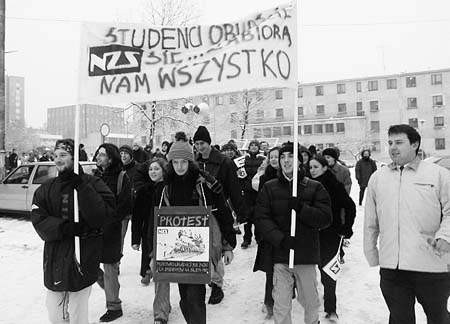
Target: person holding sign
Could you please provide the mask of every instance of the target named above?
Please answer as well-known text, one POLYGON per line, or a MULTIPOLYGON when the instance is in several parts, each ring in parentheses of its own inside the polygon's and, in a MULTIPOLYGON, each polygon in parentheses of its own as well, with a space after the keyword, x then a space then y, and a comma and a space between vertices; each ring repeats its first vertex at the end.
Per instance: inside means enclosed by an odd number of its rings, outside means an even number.
POLYGON ((55 152, 55 162, 58 172, 58 176, 50 179, 41 185, 34 194, 31 215, 31 221, 36 231, 45 242, 44 249, 44 285, 48 289, 46 301, 50 323, 58 323, 62 322, 84 324, 88 324, 88 301, 92 285, 97 281, 97 270, 99 266, 102 249, 102 231, 104 224, 115 215, 115 204, 114 195, 101 180, 93 176, 85 174, 80 166, 78 175, 74 173, 74 143, 72 139, 64 139, 56 141, 55 152), (79 222, 74 222, 74 189, 78 192, 79 222), (75 238, 80 240, 80 252, 81 260, 77 260, 75 254, 75 238))
MULTIPOLYGON (((164 180, 167 176, 167 161, 162 158, 154 158, 150 161, 144 162, 143 165, 147 170, 148 180, 137 193, 132 219, 132 249, 139 250, 142 246, 142 259, 144 259, 144 253, 148 253, 148 259, 154 255, 153 238, 154 240, 154 207, 158 206, 164 186, 164 180)), ((168 282, 155 282, 155 295, 153 303, 153 307, 154 323, 163 324, 167 323, 171 309, 170 302, 170 286, 168 282)), ((154 272, 154 257, 150 262, 151 271, 154 272)))
POLYGON ((331 226, 319 232, 320 243, 320 263, 321 281, 324 287, 324 308, 327 319, 336 321, 338 318, 336 311, 336 281, 327 274, 323 269, 340 251, 340 243, 343 238, 349 239, 353 234, 352 227, 356 213, 356 207, 353 201, 347 193, 343 184, 337 180, 335 176, 328 168, 328 160, 321 155, 316 155, 309 160, 310 169, 310 173, 313 179, 320 182, 325 188, 330 195, 333 218, 331 226))
MULTIPOLYGON (((220 188, 210 185, 212 181, 213 177, 209 175, 202 175, 198 167, 195 163, 192 148, 189 144, 181 141, 173 144, 168 152, 167 157, 169 162, 166 186, 164 190, 166 205, 173 206, 185 206, 212 205, 212 208, 218 210, 212 217, 216 218, 218 222, 211 222, 213 229, 213 240, 218 240, 219 244, 213 243, 213 251, 211 251, 211 258, 213 262, 217 262, 217 257, 223 255, 224 263, 229 265, 233 258, 233 250, 236 245, 236 239, 233 228, 233 218, 225 205, 220 188)), ((180 307, 187 324, 206 324, 206 306, 205 301, 206 289, 204 284, 193 284, 179 283, 180 303, 180 307)))
POLYGON ((450 172, 443 167, 421 160, 418 154, 422 138, 415 128, 405 124, 390 126, 388 133, 388 146, 392 163, 376 171, 369 179, 365 207, 364 234, 364 254, 370 266, 380 266, 380 287, 390 313, 389 324, 415 323, 415 304, 416 298, 424 309, 428 323, 450 323, 450 317, 447 307, 450 291, 449 253, 450 249, 450 172))
POLYGON ((302 156, 298 155, 298 165, 294 166, 293 143, 287 143, 280 148, 279 155, 280 170, 277 178, 269 181, 264 184, 257 198, 255 213, 255 222, 257 231, 261 234, 263 239, 271 245, 272 249, 268 249, 274 266, 274 285, 273 289, 274 309, 274 320, 276 324, 291 324, 292 293, 294 284, 297 288, 299 302, 305 310, 304 319, 306 324, 315 324, 319 322, 319 312, 320 302, 317 288, 316 265, 320 263, 319 248, 319 230, 325 228, 330 225, 332 218, 331 205, 329 195, 320 183, 305 177, 302 165, 302 156), (293 170, 295 166, 299 168, 298 197, 292 197, 293 170), (290 235, 292 208, 297 212, 296 237, 290 235), (289 268, 288 264, 290 248, 295 251, 294 268, 289 268))

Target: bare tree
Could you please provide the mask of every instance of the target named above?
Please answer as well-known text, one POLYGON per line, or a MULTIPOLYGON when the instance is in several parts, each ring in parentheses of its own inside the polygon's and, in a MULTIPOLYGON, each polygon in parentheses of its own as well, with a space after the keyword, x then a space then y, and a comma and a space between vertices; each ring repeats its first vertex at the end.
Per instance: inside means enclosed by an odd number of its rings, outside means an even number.
POLYGON ((244 90, 234 96, 234 100, 238 109, 236 112, 232 112, 231 119, 232 124, 238 125, 241 131, 240 138, 242 140, 244 140, 247 129, 248 124, 252 121, 258 121, 258 119, 264 119, 264 103, 266 103, 268 98, 264 96, 265 91, 249 90, 244 90))
POLYGON ((200 16, 200 9, 197 2, 193 0, 142 0, 144 9, 143 14, 144 21, 146 21, 153 25, 162 26, 184 26, 194 24, 200 16))

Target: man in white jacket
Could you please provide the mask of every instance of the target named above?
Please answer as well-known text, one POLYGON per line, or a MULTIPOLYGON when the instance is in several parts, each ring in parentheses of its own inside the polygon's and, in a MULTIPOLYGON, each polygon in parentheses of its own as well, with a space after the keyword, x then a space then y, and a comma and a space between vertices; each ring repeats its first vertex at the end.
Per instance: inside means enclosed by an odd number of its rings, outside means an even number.
POLYGON ((418 132, 408 125, 394 125, 389 128, 388 135, 389 154, 392 160, 391 164, 376 171, 369 180, 367 198, 365 208, 364 235, 364 253, 370 266, 380 266, 380 287, 390 312, 390 324, 415 323, 415 298, 422 305, 429 323, 450 323, 450 317, 446 307, 450 293, 450 172, 438 165, 421 161, 417 155, 420 145, 421 138, 418 132))

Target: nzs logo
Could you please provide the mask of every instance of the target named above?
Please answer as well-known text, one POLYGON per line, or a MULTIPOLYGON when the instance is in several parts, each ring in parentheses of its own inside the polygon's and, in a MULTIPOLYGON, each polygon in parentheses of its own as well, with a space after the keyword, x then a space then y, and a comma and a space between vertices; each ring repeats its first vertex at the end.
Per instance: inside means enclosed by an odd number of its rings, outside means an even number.
POLYGON ((91 47, 89 50, 89 76, 115 75, 118 74, 140 72, 143 52, 143 50, 132 47, 120 45, 109 45, 107 46, 91 47))

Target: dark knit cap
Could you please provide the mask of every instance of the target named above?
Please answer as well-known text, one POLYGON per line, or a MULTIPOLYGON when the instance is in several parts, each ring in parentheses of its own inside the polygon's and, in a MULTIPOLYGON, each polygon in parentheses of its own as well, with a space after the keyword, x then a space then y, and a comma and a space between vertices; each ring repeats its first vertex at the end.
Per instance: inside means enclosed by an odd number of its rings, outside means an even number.
POLYGON ((74 147, 75 147, 73 139, 67 138, 65 139, 61 139, 56 141, 55 148, 55 150, 60 149, 62 149, 66 151, 73 156, 74 156, 74 147))
POLYGON ((193 137, 194 142, 198 141, 200 140, 209 143, 207 144, 211 144, 211 138, 209 132, 205 126, 199 126, 193 137))
POLYGON ((327 148, 322 151, 322 155, 325 156, 327 155, 333 158, 337 161, 338 159, 338 155, 337 151, 333 148, 327 148))
POLYGON ((123 151, 127 153, 132 157, 133 157, 133 152, 132 148, 128 145, 123 145, 119 148, 119 152, 122 152, 123 151))
MULTIPOLYGON (((293 143, 292 142, 288 142, 283 144, 279 151, 279 161, 280 161, 282 154, 286 152, 293 153, 294 151, 293 143)), ((298 161, 301 163, 303 163, 303 158, 301 154, 298 154, 298 161)), ((298 152, 300 153, 300 149, 298 152)))
POLYGON ((182 159, 190 161, 194 161, 194 157, 192 148, 187 142, 179 141, 173 143, 167 155, 167 158, 169 162, 174 159, 182 159))

